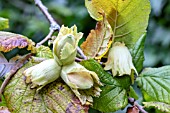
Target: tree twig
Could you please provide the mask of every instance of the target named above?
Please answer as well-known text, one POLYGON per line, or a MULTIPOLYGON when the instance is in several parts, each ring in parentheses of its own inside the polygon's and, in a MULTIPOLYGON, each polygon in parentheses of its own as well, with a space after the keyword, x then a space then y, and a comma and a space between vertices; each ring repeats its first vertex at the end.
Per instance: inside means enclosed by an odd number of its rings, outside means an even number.
MULTIPOLYGON (((42 12, 44 14, 51 25, 50 28, 50 32, 49 33, 41 42, 37 43, 36 47, 37 45, 37 47, 41 45, 48 40, 49 40, 54 32, 54 31, 58 30, 59 31, 60 29, 60 25, 58 24, 57 23, 48 11, 47 7, 43 4, 41 0, 34 0, 34 1, 37 6, 42 12)), ((82 57, 82 58, 86 60, 87 58, 84 54, 80 48, 81 47, 77 47, 77 50, 82 57)))
POLYGON ((131 105, 135 105, 140 111, 142 113, 149 113, 143 109, 143 106, 139 105, 135 100, 134 98, 130 98, 129 96, 128 100, 131 105))
POLYGON ((84 60, 82 59, 81 59, 77 57, 76 56, 75 61, 81 62, 82 61, 84 60))
POLYGON ((3 82, 0 88, 0 96, 1 96, 7 84, 8 84, 10 79, 14 76, 18 69, 19 69, 25 64, 26 60, 28 60, 32 55, 32 53, 31 53, 27 55, 20 60, 19 59, 19 63, 18 61, 17 63, 10 72, 9 72, 7 77, 3 82))
POLYGON ((53 33, 58 30, 59 31, 60 30, 60 26, 54 19, 48 11, 47 7, 40 1, 42 0, 34 0, 34 1, 37 6, 42 12, 46 17, 50 24, 50 29, 49 33, 41 42, 37 43, 37 46, 39 46, 43 44, 45 42, 50 39, 53 33))
POLYGON ((80 47, 77 47, 77 50, 78 52, 84 60, 87 60, 87 58, 84 54, 82 50, 81 51, 80 47))
POLYGON ((46 37, 41 41, 38 43, 37 43, 36 47, 38 47, 44 43, 51 38, 51 37, 54 32, 54 30, 50 30, 50 31, 46 37))

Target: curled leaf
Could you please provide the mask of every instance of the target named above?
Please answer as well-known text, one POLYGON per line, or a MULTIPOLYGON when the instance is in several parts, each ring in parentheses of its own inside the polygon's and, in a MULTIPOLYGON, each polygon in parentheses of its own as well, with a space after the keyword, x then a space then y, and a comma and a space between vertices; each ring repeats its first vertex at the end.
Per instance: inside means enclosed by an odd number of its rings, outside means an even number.
POLYGON ((35 52, 35 48, 34 47, 35 43, 31 40, 26 37, 21 35, 8 32, 0 31, 0 51, 7 52, 11 51, 12 50, 17 47, 19 48, 23 48, 28 47, 27 49, 33 51, 31 52, 35 52))
POLYGON ((91 31, 88 36, 86 40, 81 46, 82 49, 85 55, 90 58, 95 58, 96 56, 96 59, 100 59, 106 54, 108 50, 111 45, 113 38, 112 40, 113 33, 111 27, 106 18, 104 13, 102 14, 104 18, 102 21, 101 21, 97 23, 95 30, 91 30, 91 31))

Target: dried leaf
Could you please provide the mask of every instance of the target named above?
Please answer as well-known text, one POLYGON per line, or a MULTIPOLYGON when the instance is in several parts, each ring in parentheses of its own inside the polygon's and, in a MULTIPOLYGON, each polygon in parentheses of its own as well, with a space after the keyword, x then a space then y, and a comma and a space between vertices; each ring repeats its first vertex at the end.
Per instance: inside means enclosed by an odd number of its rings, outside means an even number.
POLYGON ((15 66, 17 59, 18 61, 18 56, 15 57, 9 60, 9 63, 7 60, 1 52, 0 53, 0 78, 4 77, 6 74, 7 73, 15 66))
POLYGON ((4 93, 4 98, 5 96, 7 106, 12 113, 59 113, 84 113, 88 112, 88 110, 89 106, 82 106, 80 102, 71 90, 61 79, 57 79, 57 80, 47 85, 38 92, 36 92, 36 89, 30 89, 30 84, 26 84, 24 79, 23 72, 23 71, 31 66, 37 64, 30 61, 18 71, 15 75, 10 81, 8 85, 6 87, 4 93))
POLYGON ((108 50, 111 45, 112 41, 112 36, 113 34, 112 29, 107 20, 104 14, 102 14, 104 19, 101 21, 97 23, 95 30, 91 30, 91 31, 86 40, 81 46, 82 49, 84 53, 87 57, 92 58, 96 57, 96 59, 100 59, 106 54, 108 50))
POLYGON ((12 50, 17 47, 20 48, 24 48, 28 46, 28 47, 27 49, 32 51, 33 53, 35 50, 34 45, 36 44, 26 37, 21 35, 8 32, 0 31, 0 51, 7 52, 8 52, 12 50))
POLYGON ((2 30, 8 28, 9 28, 9 23, 8 19, 0 17, 0 30, 2 30))

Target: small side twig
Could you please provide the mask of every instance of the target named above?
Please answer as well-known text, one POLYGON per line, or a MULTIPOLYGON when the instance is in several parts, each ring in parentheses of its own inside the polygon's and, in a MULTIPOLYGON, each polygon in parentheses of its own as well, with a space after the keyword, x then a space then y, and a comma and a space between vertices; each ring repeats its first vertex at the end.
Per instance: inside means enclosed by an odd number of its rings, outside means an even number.
POLYGON ((80 55, 81 55, 84 60, 87 60, 87 58, 84 54, 80 47, 77 47, 77 50, 80 55))
POLYGON ((31 53, 27 55, 18 62, 17 63, 9 73, 7 77, 3 82, 0 88, 0 96, 1 96, 6 86, 9 82, 9 81, 12 77, 13 76, 14 76, 18 69, 19 69, 25 64, 26 60, 28 60, 32 55, 32 53, 31 53))
POLYGON ((42 12, 46 17, 50 24, 50 29, 49 33, 41 42, 37 43, 37 46, 39 46, 43 44, 45 42, 50 39, 53 33, 58 30, 59 31, 60 30, 60 26, 54 19, 48 11, 47 7, 40 1, 42 0, 34 0, 34 1, 37 6, 42 12))
POLYGON ((77 58, 76 56, 75 61, 79 62, 83 61, 83 59, 77 58))
MULTIPOLYGON (((49 33, 41 42, 37 43, 36 47, 37 45, 37 47, 41 45, 52 37, 52 35, 57 29, 59 31, 60 30, 60 26, 54 19, 48 11, 47 7, 43 4, 41 0, 34 0, 34 1, 37 6, 42 12, 44 14, 51 25, 50 28, 50 32, 49 33)), ((80 48, 81 47, 77 47, 77 50, 84 60, 88 59, 87 58, 84 54, 80 48)))
POLYGON ((134 98, 130 98, 129 96, 128 100, 131 105, 135 105, 140 111, 142 113, 149 113, 143 109, 143 106, 139 105, 135 100, 134 98))
POLYGON ((37 43, 36 47, 38 47, 44 43, 51 38, 51 37, 54 32, 54 30, 50 30, 50 32, 48 34, 41 42, 37 43))

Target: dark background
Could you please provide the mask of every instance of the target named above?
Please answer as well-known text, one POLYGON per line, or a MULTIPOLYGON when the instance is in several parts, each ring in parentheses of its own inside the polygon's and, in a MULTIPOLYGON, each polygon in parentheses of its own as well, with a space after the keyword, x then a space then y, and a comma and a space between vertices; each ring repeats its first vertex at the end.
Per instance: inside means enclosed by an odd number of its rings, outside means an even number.
MULTIPOLYGON (((144 66, 147 67, 151 67, 149 66, 156 67, 169 64, 170 64, 170 1, 168 0, 150 0, 151 2, 152 7, 152 11, 150 15, 149 25, 148 28, 147 39, 145 45, 145 59, 144 66)), ((10 28, 6 31, 8 31, 21 34, 26 36, 32 39, 33 41, 38 42, 48 34, 49 28, 49 23, 41 12, 34 4, 33 0, 0 0, 0 16, 3 17, 8 18, 10 21, 10 28)), ((48 7, 49 11, 60 25, 64 24, 65 25, 70 27, 71 26, 75 24, 78 28, 78 30, 84 33, 84 38, 87 36, 91 29, 95 28, 96 21, 91 18, 88 13, 84 5, 84 0, 42 0, 43 3, 48 7)), ((24 50, 15 49, 15 50, 5 55, 9 58, 13 56, 17 53, 20 54, 24 54, 24 50)))

